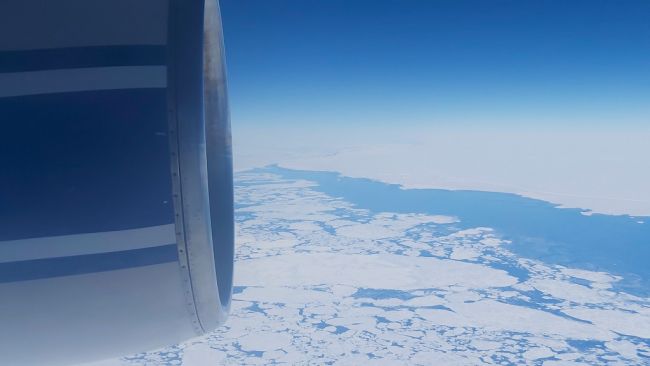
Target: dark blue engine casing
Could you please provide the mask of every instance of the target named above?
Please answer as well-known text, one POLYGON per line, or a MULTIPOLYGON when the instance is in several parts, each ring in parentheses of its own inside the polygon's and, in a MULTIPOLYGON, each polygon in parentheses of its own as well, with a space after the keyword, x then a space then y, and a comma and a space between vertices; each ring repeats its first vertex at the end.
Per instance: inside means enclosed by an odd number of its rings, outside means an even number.
POLYGON ((0 363, 10 365, 60 365, 114 357, 176 343, 211 330, 226 320, 231 298, 234 242, 232 160, 220 15, 217 0, 7 0, 0 3, 0 166, 0 363))

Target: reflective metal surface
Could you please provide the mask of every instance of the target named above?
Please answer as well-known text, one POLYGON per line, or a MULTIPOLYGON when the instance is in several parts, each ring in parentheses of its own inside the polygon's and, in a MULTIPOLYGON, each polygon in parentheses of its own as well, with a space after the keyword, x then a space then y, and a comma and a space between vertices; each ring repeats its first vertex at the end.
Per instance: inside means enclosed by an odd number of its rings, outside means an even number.
POLYGON ((170 113, 170 134, 174 161, 173 168, 176 213, 179 250, 181 265, 186 281, 192 287, 187 290, 189 309, 196 318, 195 323, 198 333, 212 329, 226 320, 232 286, 232 269, 234 238, 232 174, 229 119, 225 83, 225 69, 223 65, 223 49, 220 20, 217 1, 207 0, 203 11, 202 4, 177 4, 170 12, 170 56, 169 79, 170 113), (202 59, 196 58, 196 49, 203 49, 202 59), (215 280, 220 285, 215 292, 215 280))

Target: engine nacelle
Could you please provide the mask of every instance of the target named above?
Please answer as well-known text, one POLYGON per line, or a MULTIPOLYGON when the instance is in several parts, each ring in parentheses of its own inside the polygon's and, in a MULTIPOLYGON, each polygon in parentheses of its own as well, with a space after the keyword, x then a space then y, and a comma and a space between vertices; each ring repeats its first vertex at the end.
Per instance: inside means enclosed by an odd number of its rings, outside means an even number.
POLYGON ((234 239, 232 161, 220 16, 217 0, 3 0, 0 5, 0 165, 0 362, 4 365, 62 365, 120 356, 172 344, 212 330, 225 321, 231 301, 234 239))

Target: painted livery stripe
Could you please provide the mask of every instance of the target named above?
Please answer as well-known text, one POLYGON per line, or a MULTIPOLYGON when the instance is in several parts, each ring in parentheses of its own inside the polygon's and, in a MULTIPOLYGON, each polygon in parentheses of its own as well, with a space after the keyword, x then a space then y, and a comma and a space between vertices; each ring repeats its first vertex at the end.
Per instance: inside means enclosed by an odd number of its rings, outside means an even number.
POLYGON ((51 258, 95 254, 163 246, 175 241, 174 224, 163 225, 143 228, 106 232, 24 239, 0 242, 0 263, 51 258))
POLYGON ((117 252, 95 254, 55 258, 42 259, 4 263, 0 263, 0 283, 24 281, 83 274, 146 266, 177 261, 178 255, 176 243, 168 245, 117 252))
POLYGON ((7 174, 0 173, 0 241, 119 231, 170 224, 175 221, 172 198, 167 106, 167 90, 163 88, 108 90, 36 95, 0 99, 0 119, 3 129, 0 135, 0 165, 7 174))
POLYGON ((167 83, 166 76, 166 66, 116 66, 114 67, 87 68, 5 73, 0 73, 0 97, 7 97, 71 92, 122 89, 159 88, 165 88, 167 83))
POLYGON ((166 65, 166 47, 159 45, 125 45, 123 46, 97 46, 31 50, 5 51, 0 51, 0 73, 36 71, 41 70, 68 69, 98 67, 125 66, 166 65))

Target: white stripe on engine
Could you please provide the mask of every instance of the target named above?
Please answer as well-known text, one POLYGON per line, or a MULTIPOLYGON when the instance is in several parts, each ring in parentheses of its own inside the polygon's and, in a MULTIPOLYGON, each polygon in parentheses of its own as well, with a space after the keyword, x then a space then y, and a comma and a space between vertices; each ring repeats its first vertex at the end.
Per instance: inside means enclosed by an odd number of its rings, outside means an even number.
POLYGON ((119 89, 158 88, 165 88, 167 84, 166 66, 155 65, 157 66, 125 66, 50 70, 23 72, 0 73, 0 97, 7 97, 70 92, 119 89))
POLYGON ((28 260, 62 257, 112 252, 153 247, 172 244, 176 242, 174 224, 164 225, 135 229, 116 231, 36 238, 8 241, 0 241, 0 263, 28 260))

